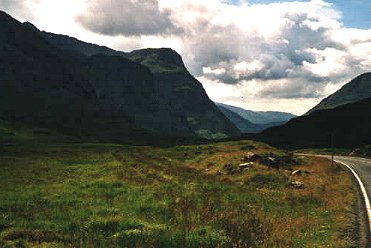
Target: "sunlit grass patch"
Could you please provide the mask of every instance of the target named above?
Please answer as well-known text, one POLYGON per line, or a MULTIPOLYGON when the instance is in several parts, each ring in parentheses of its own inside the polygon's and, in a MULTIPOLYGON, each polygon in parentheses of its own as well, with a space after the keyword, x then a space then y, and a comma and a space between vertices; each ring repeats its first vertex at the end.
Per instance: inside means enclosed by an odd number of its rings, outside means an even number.
POLYGON ((203 145, 166 148, 141 147, 101 144, 46 143, 33 147, 24 146, 21 151, 8 149, 6 153, 0 156, 0 245, 20 246, 69 247, 229 247, 348 247, 352 244, 343 227, 352 227, 352 206, 355 202, 353 185, 349 175, 342 167, 333 167, 324 159, 302 159, 299 165, 275 169, 256 162, 245 170, 239 167, 247 152, 264 155, 285 156, 285 152, 270 147, 264 144, 247 141, 238 141, 203 145), (304 183, 304 188, 297 189, 289 185, 294 180, 304 183), (291 174, 291 168, 310 172, 295 176, 291 174))

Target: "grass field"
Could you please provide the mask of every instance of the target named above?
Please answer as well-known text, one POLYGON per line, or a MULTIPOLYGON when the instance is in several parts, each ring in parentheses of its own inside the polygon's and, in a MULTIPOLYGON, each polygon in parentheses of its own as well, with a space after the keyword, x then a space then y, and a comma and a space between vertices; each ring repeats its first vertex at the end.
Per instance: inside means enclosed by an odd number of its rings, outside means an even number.
POLYGON ((249 152, 281 156, 285 153, 261 143, 246 141, 220 143, 198 146, 181 146, 169 148, 139 147, 109 144, 83 144, 74 139, 51 134, 48 130, 19 128, 15 129, 5 123, 0 124, 0 247, 357 247, 352 238, 356 229, 354 207, 356 199, 353 183, 348 172, 340 166, 331 167, 328 161, 318 158, 298 158, 299 165, 286 165, 278 170, 256 163, 248 169, 239 170, 241 159, 249 152), (290 187, 290 181, 299 181, 305 184, 304 190, 290 187), (310 172, 295 176, 291 173, 295 168, 310 172))

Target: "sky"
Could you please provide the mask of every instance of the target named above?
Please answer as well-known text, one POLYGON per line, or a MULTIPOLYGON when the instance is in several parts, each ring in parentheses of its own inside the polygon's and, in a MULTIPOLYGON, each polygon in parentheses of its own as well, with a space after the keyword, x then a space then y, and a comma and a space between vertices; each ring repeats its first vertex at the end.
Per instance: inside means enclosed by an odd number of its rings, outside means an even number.
POLYGON ((299 115, 304 113, 314 106, 322 99, 337 90, 357 75, 371 70, 371 0, 313 0, 303 1, 243 0, 81 0, 0 0, 0 8, 21 21, 30 21, 42 30, 72 36, 84 41, 107 46, 124 52, 147 47, 169 47, 181 54, 188 69, 203 85, 212 100, 253 110, 267 111, 268 110, 289 112, 299 115))

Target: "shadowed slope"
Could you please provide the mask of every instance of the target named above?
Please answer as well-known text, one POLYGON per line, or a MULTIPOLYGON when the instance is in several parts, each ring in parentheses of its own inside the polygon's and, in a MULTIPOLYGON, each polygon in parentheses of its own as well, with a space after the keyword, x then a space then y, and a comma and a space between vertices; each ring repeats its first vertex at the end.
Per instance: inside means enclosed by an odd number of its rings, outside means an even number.
POLYGON ((312 113, 317 110, 330 109, 346 104, 356 102, 371 97, 371 73, 364 73, 351 81, 336 92, 323 100, 316 106, 312 109, 305 114, 308 114, 312 113))

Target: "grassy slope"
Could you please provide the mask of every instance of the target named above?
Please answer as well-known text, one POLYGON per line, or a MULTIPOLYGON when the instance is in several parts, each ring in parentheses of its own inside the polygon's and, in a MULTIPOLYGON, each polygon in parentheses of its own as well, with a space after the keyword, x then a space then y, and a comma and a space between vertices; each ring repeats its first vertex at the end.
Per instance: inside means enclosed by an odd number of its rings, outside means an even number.
POLYGON ((340 167, 330 168, 328 162, 321 159, 303 160, 300 167, 313 173, 295 178, 286 170, 278 171, 259 165, 245 171, 233 170, 227 174, 224 165, 229 162, 236 168, 247 151, 262 153, 273 152, 277 154, 281 152, 263 144, 246 141, 223 143, 200 146, 183 146, 168 148, 139 147, 105 144, 79 144, 73 139, 48 134, 47 130, 23 129, 14 130, 5 123, 0 123, 0 246, 4 246, 85 247, 284 247, 348 247, 352 244, 347 233, 354 220, 352 205, 355 201, 352 183, 348 173, 340 167), (303 182, 307 185, 302 191, 288 187, 288 181, 295 179, 303 182))

